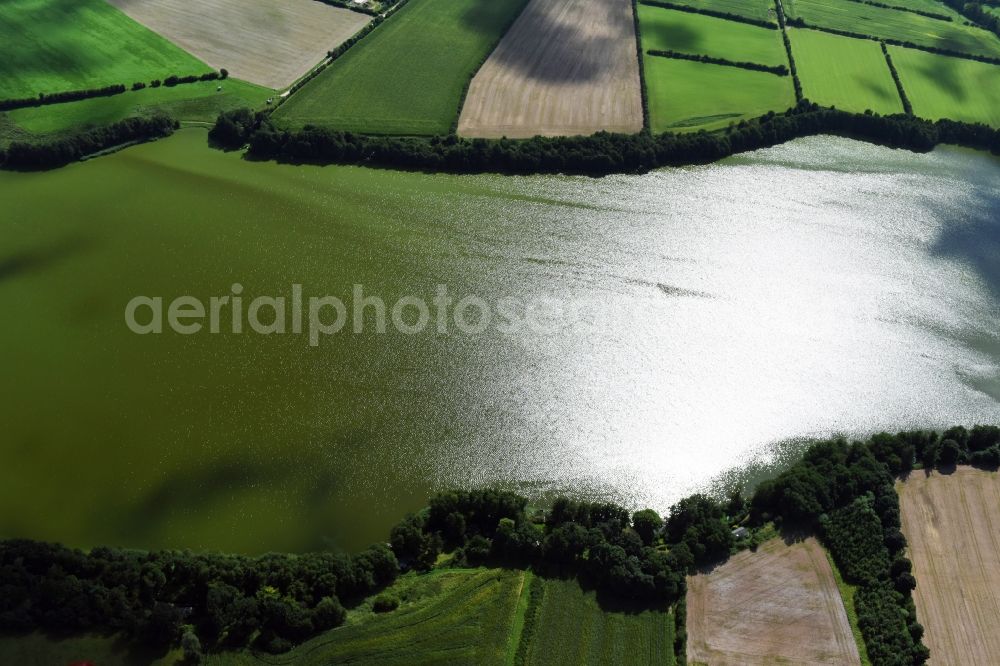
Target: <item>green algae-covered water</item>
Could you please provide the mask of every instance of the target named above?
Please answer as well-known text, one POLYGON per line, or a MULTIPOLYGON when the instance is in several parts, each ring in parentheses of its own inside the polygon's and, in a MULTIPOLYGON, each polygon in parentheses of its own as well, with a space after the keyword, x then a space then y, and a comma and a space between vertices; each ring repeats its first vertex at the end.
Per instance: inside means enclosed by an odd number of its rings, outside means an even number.
POLYGON ((419 508, 435 488, 501 483, 541 500, 560 492, 664 509, 683 495, 752 473, 802 438, 1000 420, 1000 164, 986 155, 948 149, 921 156, 833 138, 812 138, 707 166, 609 178, 457 176, 252 163, 206 148, 204 132, 186 129, 171 138, 50 173, 0 173, 0 368, 0 533, 78 544, 258 551, 328 547, 352 549, 380 539, 404 512, 419 508), (441 284, 455 301, 472 296, 499 310, 503 302, 524 315, 537 304, 538 326, 466 332, 429 326, 417 333, 345 328, 310 345, 307 335, 234 333, 224 317, 220 332, 134 334, 126 324, 125 307, 133 297, 231 296, 236 282, 246 303, 258 296, 333 295, 350 305, 354 284, 391 305, 404 297, 431 302, 441 284), (567 303, 588 303, 573 319, 557 308, 567 303))

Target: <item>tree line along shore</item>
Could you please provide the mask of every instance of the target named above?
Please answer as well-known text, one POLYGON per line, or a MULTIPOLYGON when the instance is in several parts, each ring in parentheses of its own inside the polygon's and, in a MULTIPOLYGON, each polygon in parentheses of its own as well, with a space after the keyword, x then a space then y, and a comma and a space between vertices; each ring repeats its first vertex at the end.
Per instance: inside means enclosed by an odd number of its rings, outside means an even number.
POLYGON ((544 511, 531 508, 523 495, 497 489, 453 490, 433 496, 426 510, 405 517, 391 532, 387 541, 354 555, 326 552, 248 556, 170 551, 150 552, 101 547, 86 552, 53 544, 22 540, 0 541, 0 629, 8 633, 42 631, 63 635, 91 632, 120 634, 150 648, 184 647, 191 657, 250 648, 275 654, 344 623, 347 609, 374 595, 378 610, 391 613, 400 601, 381 593, 404 572, 439 568, 488 566, 529 571, 544 578, 573 579, 608 603, 639 609, 672 610, 678 619, 674 653, 684 651, 684 602, 688 576, 761 542, 761 535, 777 530, 818 535, 855 594, 853 602, 864 647, 872 664, 921 665, 929 657, 912 594, 917 584, 908 555, 894 482, 917 467, 947 469, 962 463, 995 470, 1000 463, 1000 427, 951 428, 943 433, 920 431, 876 435, 866 441, 829 440, 813 444, 796 463, 775 478, 761 483, 749 498, 736 491, 723 500, 699 494, 681 500, 663 517, 649 509, 632 512, 616 504, 559 498, 544 511))

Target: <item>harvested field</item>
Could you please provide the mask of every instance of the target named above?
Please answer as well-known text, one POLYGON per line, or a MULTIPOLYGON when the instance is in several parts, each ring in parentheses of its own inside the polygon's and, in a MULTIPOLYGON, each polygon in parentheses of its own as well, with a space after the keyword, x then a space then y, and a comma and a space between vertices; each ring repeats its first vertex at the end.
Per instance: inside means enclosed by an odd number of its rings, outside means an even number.
POLYGON ((829 562, 819 543, 812 538, 789 546, 779 539, 767 542, 755 552, 742 552, 710 573, 694 576, 688 579, 687 612, 688 633, 687 656, 691 663, 705 663, 713 666, 788 663, 803 664, 860 664, 859 654, 829 562))
POLYGON ((195 5, 183 0, 108 0, 134 19, 177 44, 215 68, 226 68, 232 76, 275 89, 288 86, 322 60, 328 52, 362 28, 372 17, 312 0, 285 0, 276 3, 269 0, 205 0, 195 5))
POLYGON ((629 0, 532 0, 472 81, 458 125, 459 134, 478 137, 528 137, 538 135, 586 135, 601 130, 620 132, 639 132, 643 123, 639 71, 631 4, 629 0))
POLYGON ((915 473, 904 483, 898 485, 903 530, 909 544, 909 554, 918 584, 914 594, 919 620, 925 629, 924 642, 931 651, 930 664, 995 664, 1000 651, 1000 633, 995 628, 1000 613, 1000 477, 996 474, 969 468, 960 468, 951 475, 915 473))

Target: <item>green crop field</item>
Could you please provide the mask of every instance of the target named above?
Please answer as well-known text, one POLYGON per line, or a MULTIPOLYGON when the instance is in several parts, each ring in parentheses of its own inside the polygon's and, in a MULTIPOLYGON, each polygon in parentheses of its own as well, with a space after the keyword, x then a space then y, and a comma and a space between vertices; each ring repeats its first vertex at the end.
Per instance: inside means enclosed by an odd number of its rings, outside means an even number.
POLYGON ((346 624, 310 640, 283 654, 258 657, 247 653, 232 653, 213 656, 203 662, 208 666, 278 665, 291 664, 308 666, 340 663, 419 664, 440 663, 503 664, 516 647, 511 634, 516 608, 524 587, 525 572, 490 569, 456 570, 444 569, 421 575, 403 576, 388 590, 402 600, 398 609, 385 613, 373 613, 370 602, 350 612, 346 624))
MULTIPOLYGON (((969 53, 1000 57, 1000 39, 986 30, 964 25, 960 18, 950 22, 934 19, 909 12, 866 5, 848 0, 796 0, 786 6, 787 16, 801 18, 808 24, 877 37, 911 42, 915 44, 969 53)), ((949 13, 946 7, 941 3, 939 13, 949 13)))
POLYGON ((848 38, 810 30, 789 29, 789 35, 804 95, 813 102, 854 112, 863 112, 869 109, 882 114, 903 113, 903 106, 880 45, 876 41, 848 38))
POLYGON ((706 55, 773 66, 787 64, 787 60, 780 31, 707 16, 676 11, 653 6, 639 5, 638 10, 643 49, 670 50, 686 53, 706 55))
POLYGON ((723 128, 742 119, 757 117, 771 111, 783 111, 795 105, 794 87, 790 76, 783 77, 726 66, 646 56, 644 60, 645 78, 647 84, 651 127, 654 132, 710 130, 723 128))
POLYGON ((584 592, 576 581, 545 580, 543 597, 538 607, 528 611, 535 613, 535 627, 525 654, 527 663, 542 666, 562 664, 570 665, 593 664, 654 664, 669 665, 674 663, 673 643, 674 623, 672 613, 646 610, 638 613, 608 612, 600 608, 593 592, 584 592))
POLYGON ((369 133, 396 134, 446 134, 457 118, 463 90, 506 28, 526 4, 526 0, 412 0, 282 105, 274 118, 287 126, 298 127, 313 124, 369 133))
POLYGON ((767 21, 777 24, 775 5, 771 0, 666 0, 674 4, 682 5, 702 9, 733 14, 739 16, 767 21))
POLYGON ((264 107, 267 99, 275 94, 272 90, 233 79, 221 81, 206 81, 172 87, 148 88, 109 97, 94 98, 67 103, 25 108, 7 112, 6 116, 17 129, 36 135, 45 135, 109 124, 131 116, 148 115, 162 111, 181 121, 213 122, 221 111, 246 106, 253 108, 264 107))
POLYGON ((0 23, 4 36, 0 43, 0 98, 32 97, 38 94, 144 81, 173 75, 199 74, 210 70, 206 65, 173 44, 137 23, 103 0, 4 0, 0 5, 0 23))
POLYGON ((982 122, 1000 128, 1000 66, 963 59, 937 55, 910 49, 890 47, 890 53, 913 109, 915 115, 932 120, 943 118, 972 122, 982 122))

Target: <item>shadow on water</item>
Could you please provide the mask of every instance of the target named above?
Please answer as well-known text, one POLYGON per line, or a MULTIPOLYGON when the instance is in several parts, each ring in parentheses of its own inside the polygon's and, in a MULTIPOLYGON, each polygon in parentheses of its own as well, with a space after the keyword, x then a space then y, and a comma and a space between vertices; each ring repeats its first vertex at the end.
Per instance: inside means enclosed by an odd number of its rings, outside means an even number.
POLYGON ((84 251, 92 244, 92 240, 82 236, 70 236, 57 242, 41 247, 19 252, 0 258, 0 282, 29 273, 46 269, 50 266, 84 251))
POLYGON ((962 262, 970 266, 981 276, 994 298, 1000 300, 1000 200, 995 193, 978 192, 973 195, 978 201, 973 205, 966 208, 963 215, 965 219, 947 220, 941 234, 932 247, 932 255, 951 258, 962 262))

